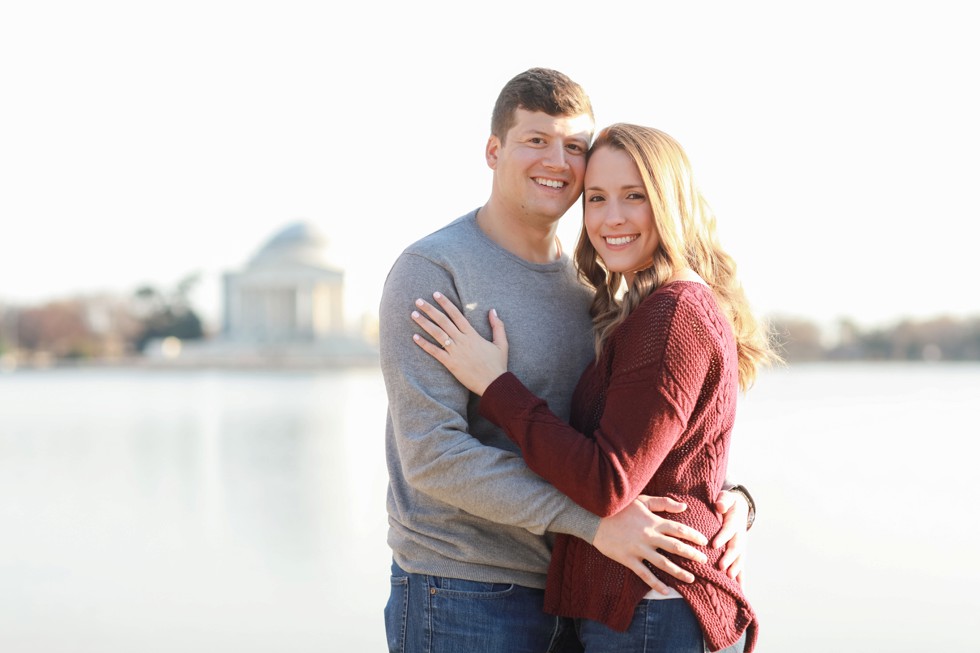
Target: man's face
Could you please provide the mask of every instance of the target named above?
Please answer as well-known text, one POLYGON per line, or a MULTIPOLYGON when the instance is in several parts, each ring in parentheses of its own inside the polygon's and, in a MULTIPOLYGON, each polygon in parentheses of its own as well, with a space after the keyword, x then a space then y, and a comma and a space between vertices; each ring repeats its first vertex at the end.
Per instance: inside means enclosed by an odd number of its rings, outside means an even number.
POLYGON ((519 109, 515 113, 516 121, 502 142, 495 136, 490 137, 486 151, 488 165, 495 171, 493 191, 514 214, 542 223, 556 222, 581 195, 585 169, 585 159, 594 127, 593 121, 588 115, 570 116, 552 116, 542 112, 519 109))

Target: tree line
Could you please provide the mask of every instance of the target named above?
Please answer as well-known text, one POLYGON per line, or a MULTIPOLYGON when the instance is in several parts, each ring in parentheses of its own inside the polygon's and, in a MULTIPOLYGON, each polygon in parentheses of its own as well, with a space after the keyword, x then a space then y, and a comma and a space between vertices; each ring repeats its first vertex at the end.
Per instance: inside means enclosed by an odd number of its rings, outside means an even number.
POLYGON ((199 279, 199 275, 190 275, 177 283, 173 288, 163 289, 150 285, 139 286, 129 296, 99 295, 59 299, 32 306, 0 306, 0 356, 10 356, 21 362, 44 360, 54 361, 123 359, 142 355, 150 343, 157 339, 173 337, 188 341, 205 336, 202 320, 189 301, 189 295, 199 279))
POLYGON ((980 316, 969 318, 944 316, 926 319, 905 319, 891 325, 864 328, 848 318, 840 320, 831 334, 807 319, 787 318, 775 318, 771 320, 776 341, 787 362, 830 361, 980 361, 980 316))
MULTIPOLYGON (((201 318, 188 297, 200 278, 195 274, 186 277, 169 289, 146 285, 138 287, 128 296, 91 296, 58 300, 27 307, 0 306, 0 356, 12 356, 26 361, 39 356, 55 360, 96 360, 119 359, 143 355, 151 342, 172 336, 183 341, 203 338, 206 334, 201 318)), ((980 317, 960 318, 946 316, 928 319, 907 319, 892 325, 866 328, 849 319, 840 320, 829 333, 815 322, 799 318, 775 317, 770 320, 777 346, 788 363, 816 361, 980 361, 980 317)))

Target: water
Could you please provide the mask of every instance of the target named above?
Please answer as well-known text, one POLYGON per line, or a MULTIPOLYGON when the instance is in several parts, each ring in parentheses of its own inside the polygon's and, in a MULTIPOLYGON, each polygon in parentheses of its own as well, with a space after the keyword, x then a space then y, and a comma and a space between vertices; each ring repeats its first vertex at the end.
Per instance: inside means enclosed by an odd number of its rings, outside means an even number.
MULTIPOLYGON (((378 371, 271 372, 56 370, 0 375, 0 650, 5 653, 203 651, 385 651, 381 611, 387 595, 383 448, 384 390, 378 371)), ((762 620, 759 651, 889 651, 980 650, 980 640, 969 625, 980 606, 976 491, 980 365, 810 365, 767 373, 741 404, 731 474, 752 489, 761 510, 750 540, 746 589, 762 620)))
POLYGON ((298 651, 383 650, 380 596, 386 595, 388 550, 385 543, 383 441, 384 391, 377 371, 330 374, 95 371, 53 371, 0 377, 0 652, 95 651, 298 651))
POLYGON ((976 556, 980 528, 976 501, 980 444, 977 410, 980 405, 980 365, 816 365, 770 374, 748 396, 739 415, 735 467, 760 502, 760 520, 752 532, 747 589, 761 616, 763 651, 867 651, 918 652, 948 650, 980 651, 980 637, 971 624, 980 607, 980 563, 976 556))

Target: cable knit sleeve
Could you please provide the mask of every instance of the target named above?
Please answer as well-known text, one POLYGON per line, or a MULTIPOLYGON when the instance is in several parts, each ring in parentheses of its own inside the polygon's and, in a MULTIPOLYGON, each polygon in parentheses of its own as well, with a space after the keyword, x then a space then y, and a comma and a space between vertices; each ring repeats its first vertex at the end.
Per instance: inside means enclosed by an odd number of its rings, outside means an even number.
POLYGON ((520 446, 528 466, 580 505, 599 516, 614 515, 641 494, 663 461, 684 434, 711 362, 711 347, 703 346, 706 328, 703 311, 683 293, 667 292, 650 295, 617 330, 598 366, 609 365, 609 378, 598 426, 589 438, 558 418, 512 374, 504 374, 487 388, 480 405, 481 414, 501 427, 520 446))

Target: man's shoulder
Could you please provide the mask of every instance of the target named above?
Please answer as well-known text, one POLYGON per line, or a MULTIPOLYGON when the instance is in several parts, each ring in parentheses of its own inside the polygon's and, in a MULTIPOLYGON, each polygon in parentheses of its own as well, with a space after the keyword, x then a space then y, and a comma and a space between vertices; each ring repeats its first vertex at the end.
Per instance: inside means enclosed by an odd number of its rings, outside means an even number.
POLYGON ((402 255, 419 256, 435 261, 447 260, 466 252, 472 254, 474 247, 478 246, 480 240, 478 228, 475 223, 475 210, 456 219, 437 230, 423 237, 406 247, 402 255))
MULTIPOLYGON (((420 285, 426 288, 433 283, 441 283, 448 278, 456 278, 458 270, 466 267, 468 261, 472 261, 474 253, 479 261, 479 245, 480 241, 479 230, 475 223, 473 211, 454 220, 443 227, 423 237, 405 248, 393 263, 386 278, 382 300, 391 293, 398 296, 406 292, 417 292, 420 285)), ((444 292, 450 289, 442 288, 444 292)))

